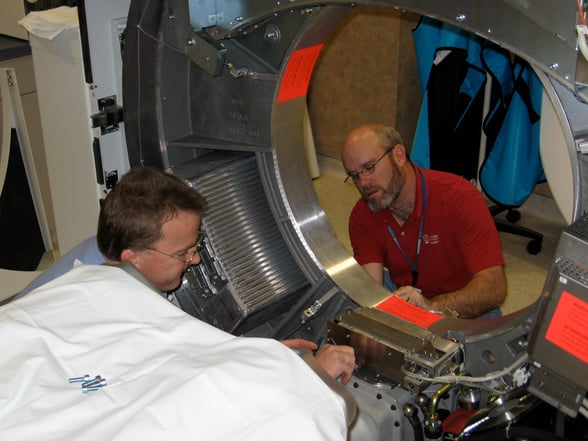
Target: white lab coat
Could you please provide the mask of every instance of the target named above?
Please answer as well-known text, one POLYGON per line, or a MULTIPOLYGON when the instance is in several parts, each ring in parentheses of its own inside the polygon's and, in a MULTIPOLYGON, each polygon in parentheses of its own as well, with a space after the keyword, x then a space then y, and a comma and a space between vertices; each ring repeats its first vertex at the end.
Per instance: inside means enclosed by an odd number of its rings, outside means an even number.
POLYGON ((300 357, 279 342, 269 339, 235 337, 189 316, 120 268, 104 266, 82 265, 26 296, 0 308, 0 440, 30 440, 155 440, 345 440, 347 432, 345 403, 308 366, 300 357), (82 393, 80 383, 70 384, 68 378, 99 375, 106 379, 108 385, 94 392, 82 393))

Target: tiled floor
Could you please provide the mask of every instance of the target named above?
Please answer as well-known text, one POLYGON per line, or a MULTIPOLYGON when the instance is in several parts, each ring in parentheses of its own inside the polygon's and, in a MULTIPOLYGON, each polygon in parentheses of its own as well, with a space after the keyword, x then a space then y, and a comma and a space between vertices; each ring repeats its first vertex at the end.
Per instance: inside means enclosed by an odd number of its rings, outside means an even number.
MULTIPOLYGON (((526 250, 528 239, 506 233, 500 233, 506 265, 508 288, 507 299, 502 307, 503 313, 510 313, 530 304, 537 298, 542 289, 562 230, 566 225, 552 198, 537 194, 533 194, 520 209, 521 215, 520 223, 528 228, 539 231, 544 235, 542 251, 536 255, 531 255, 526 250)), ((355 186, 342 183, 345 175, 339 161, 325 157, 319 157, 320 177, 313 181, 317 195, 335 232, 345 247, 351 252, 347 229, 348 216, 358 196, 355 186), (337 194, 336 198, 331 196, 337 194)))

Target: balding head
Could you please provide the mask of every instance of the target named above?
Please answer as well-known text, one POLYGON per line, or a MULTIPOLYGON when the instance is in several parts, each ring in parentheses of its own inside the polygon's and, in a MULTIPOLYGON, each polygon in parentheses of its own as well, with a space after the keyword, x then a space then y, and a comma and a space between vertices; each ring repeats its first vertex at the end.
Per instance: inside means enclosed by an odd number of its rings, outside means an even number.
MULTIPOLYGON (((388 208, 394 210, 398 204, 405 205, 408 199, 414 198, 412 194, 414 177, 414 172, 408 160, 402 138, 396 130, 392 127, 381 124, 369 123, 358 127, 352 130, 345 139, 341 154, 342 163, 348 175, 346 182, 353 181, 365 201, 374 212, 388 208)), ((412 211, 412 204, 408 209, 412 211)))
POLYGON ((364 164, 366 159, 378 157, 388 149, 392 148, 398 145, 404 146, 403 139, 395 128, 379 123, 367 123, 353 129, 345 138, 341 152, 341 158, 343 166, 348 172, 356 170, 364 164))

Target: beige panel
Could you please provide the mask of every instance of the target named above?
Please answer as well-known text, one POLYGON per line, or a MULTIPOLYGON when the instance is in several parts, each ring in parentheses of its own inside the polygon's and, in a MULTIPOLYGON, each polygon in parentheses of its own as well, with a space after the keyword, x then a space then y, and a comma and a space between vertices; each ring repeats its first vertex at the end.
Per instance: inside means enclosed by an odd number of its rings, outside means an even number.
POLYGON ((339 152, 344 137, 349 130, 365 122, 377 121, 395 125, 404 137, 407 145, 411 144, 416 124, 421 97, 416 78, 416 64, 411 31, 418 21, 418 16, 404 13, 389 8, 369 7, 356 7, 339 25, 325 46, 314 70, 308 95, 309 109, 316 146, 318 153, 334 158, 339 158, 339 152), (398 109, 402 109, 402 116, 399 115, 398 109))
POLYGON ((16 72, 18 81, 19 88, 21 95, 36 91, 36 87, 32 59, 31 55, 20 57, 0 61, 0 68, 14 68, 16 72))
POLYGON ((0 34, 6 35, 24 40, 28 39, 28 33, 23 27, 18 24, 18 21, 25 17, 25 0, 1 0, 0 27, 0 34))
POLYGON ((420 16, 412 14, 403 14, 400 19, 399 46, 399 62, 397 98, 397 114, 396 127, 403 136, 406 146, 410 149, 412 145, 422 101, 422 94, 420 88, 420 83, 418 77, 417 63, 412 31, 418 24, 420 16))

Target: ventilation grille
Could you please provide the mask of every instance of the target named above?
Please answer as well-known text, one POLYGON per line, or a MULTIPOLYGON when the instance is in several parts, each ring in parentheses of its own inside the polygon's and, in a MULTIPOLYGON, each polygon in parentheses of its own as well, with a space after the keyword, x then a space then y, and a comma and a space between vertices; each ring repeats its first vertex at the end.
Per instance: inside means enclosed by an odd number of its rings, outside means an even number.
POLYGON ((568 231, 575 236, 581 239, 586 242, 588 242, 588 215, 585 215, 572 225, 568 227, 568 231))
POLYGON ((588 286, 588 271, 584 268, 580 267, 577 263, 565 257, 558 257, 555 262, 561 274, 585 286, 588 286))
POLYGON ((193 180, 192 185, 207 198, 209 205, 203 224, 207 239, 215 253, 216 259, 232 289, 239 296, 243 309, 249 314, 257 311, 303 288, 308 283, 291 254, 279 231, 264 192, 254 155, 245 159, 226 164, 219 168, 193 180))

